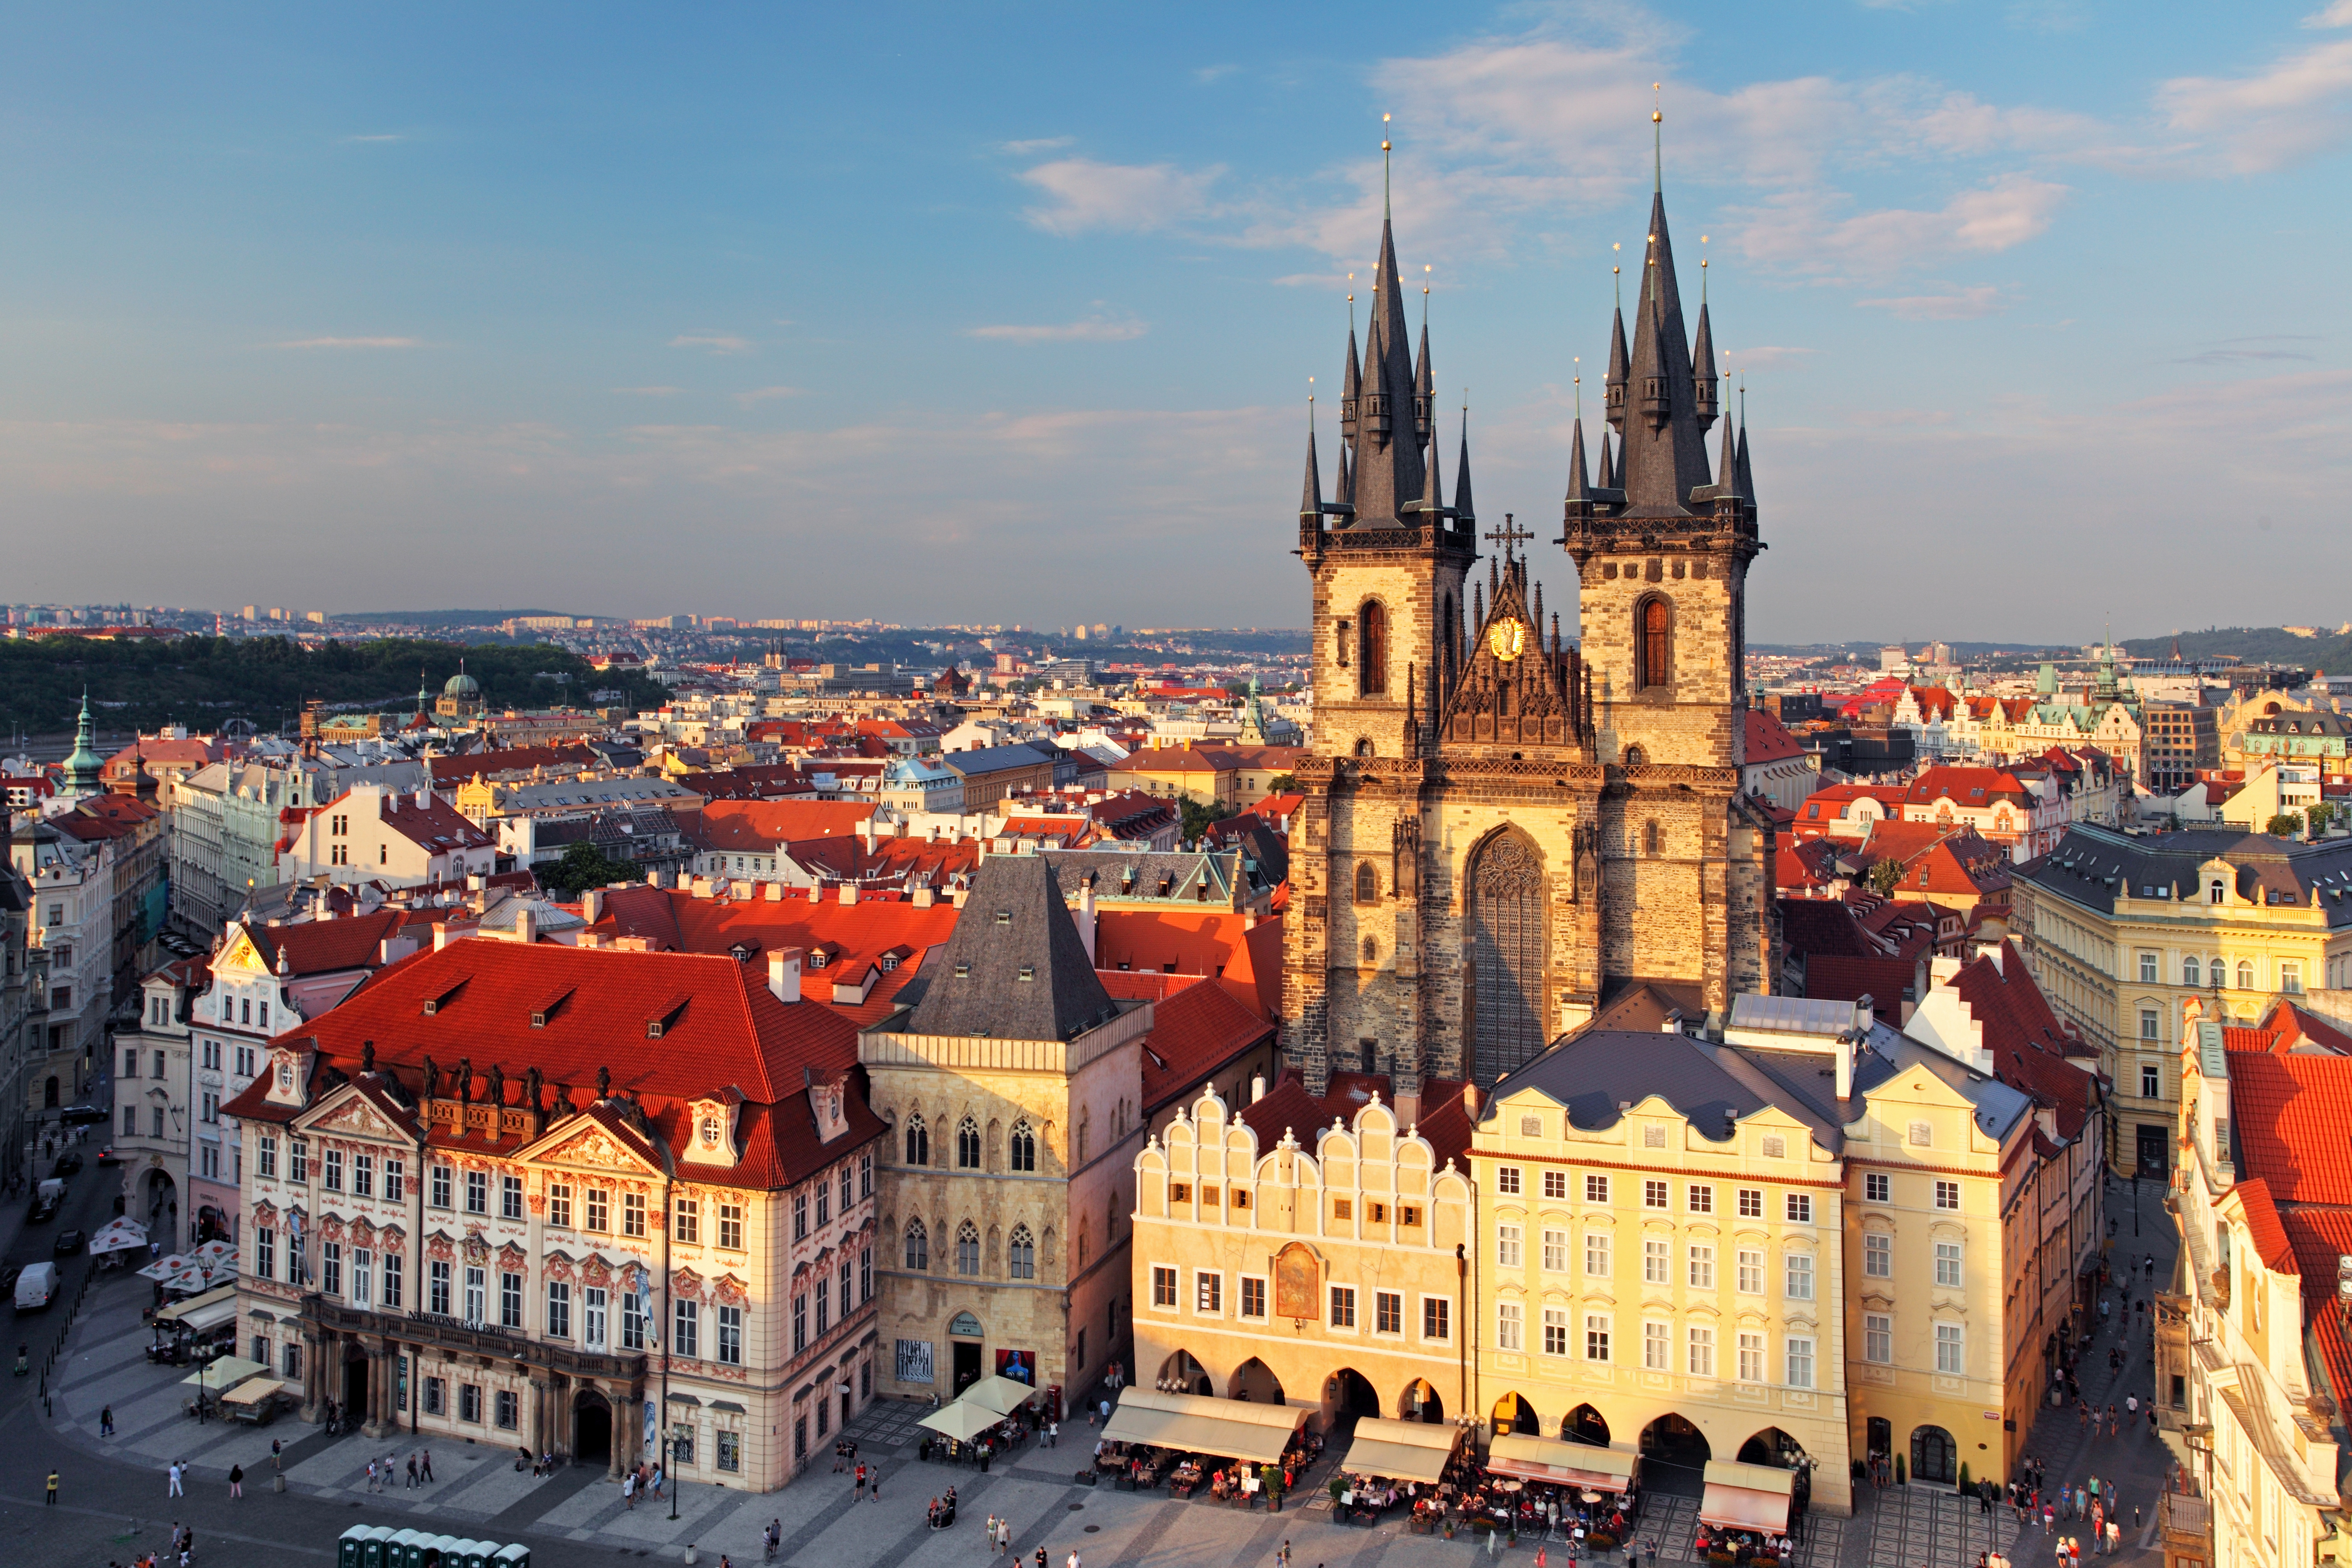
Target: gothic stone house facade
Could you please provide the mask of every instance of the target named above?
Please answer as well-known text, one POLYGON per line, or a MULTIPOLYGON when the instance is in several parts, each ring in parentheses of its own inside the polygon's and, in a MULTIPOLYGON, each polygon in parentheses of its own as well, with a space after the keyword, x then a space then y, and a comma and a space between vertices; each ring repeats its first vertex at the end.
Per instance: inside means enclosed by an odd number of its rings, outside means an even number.
POLYGON ((1351 328, 1344 381, 1337 500, 1325 501, 1311 434, 1298 549, 1311 580, 1317 746, 1297 767, 1305 800, 1291 853, 1298 916, 1289 923, 1285 1052, 1316 1093, 1338 1068, 1390 1073, 1408 1116, 1423 1074, 1493 1084, 1633 981, 1661 982, 1692 1009, 1722 1009, 1738 991, 1766 991, 1776 970, 1770 824, 1741 797, 1745 578, 1760 544, 1744 437, 1727 417, 1712 474, 1704 442, 1721 413, 1706 305, 1686 338, 1661 196, 1656 199, 1631 338, 1621 310, 1612 338, 1598 471, 1589 473, 1580 417, 1571 437, 1563 544, 1581 596, 1581 646, 1564 646, 1507 517, 1483 584, 1475 580, 1478 544, 1465 432, 1451 506, 1443 498, 1429 338, 1410 353, 1392 235, 1384 222, 1367 344, 1360 357, 1351 328))
POLYGON ((883 1129, 858 1092, 853 1024, 800 994, 797 950, 772 952, 765 965, 731 957, 467 940, 395 963, 342 1005, 269 1042, 259 1076, 228 1105, 244 1140, 240 1346, 302 1386, 304 1418, 319 1420, 331 1399, 374 1437, 417 1433, 549 1451, 621 1470, 656 1450, 679 1478, 762 1491, 785 1484, 874 1394, 874 1158, 883 1129))

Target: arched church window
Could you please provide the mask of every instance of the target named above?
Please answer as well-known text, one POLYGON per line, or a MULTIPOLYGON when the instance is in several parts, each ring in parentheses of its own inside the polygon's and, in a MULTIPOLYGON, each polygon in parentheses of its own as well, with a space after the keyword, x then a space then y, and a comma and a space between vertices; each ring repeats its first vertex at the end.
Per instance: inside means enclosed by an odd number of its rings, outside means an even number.
POLYGON ((1367 600, 1362 606, 1359 617, 1359 635, 1360 693, 1365 697, 1386 694, 1389 633, 1385 606, 1376 601, 1367 600))
POLYGON ((2183 960, 2183 970, 2182 982, 2185 986, 2197 987, 2202 984, 2200 963, 2197 955, 2189 955, 2183 960))
POLYGON ((1654 819, 1644 822, 1643 832, 1643 853, 1655 858, 1663 853, 1663 837, 1660 826, 1654 819))
POLYGON ((1379 878, 1377 869, 1372 862, 1367 860, 1358 863, 1355 878, 1355 901, 1360 904, 1375 903, 1379 898, 1379 878))
POLYGON ((1662 597, 1652 596, 1642 601, 1637 609, 1636 687, 1643 689, 1664 688, 1672 685, 1671 643, 1672 612, 1668 603, 1662 597))
POLYGON ((905 1231, 905 1267, 911 1271, 928 1271, 928 1237, 926 1226, 919 1218, 909 1219, 905 1231))
POLYGON ((1034 1173, 1036 1168, 1036 1140, 1031 1126, 1024 1119, 1015 1122, 1011 1131, 1009 1142, 1010 1169, 1014 1172, 1034 1173))
POLYGON ((957 1131, 956 1162, 959 1168, 978 1169, 981 1164, 981 1145, 980 1130, 974 1118, 967 1114, 961 1121, 957 1131))
POLYGON ((1008 1278, 1019 1280, 1027 1280, 1035 1279, 1035 1247, 1032 1234, 1025 1226, 1015 1226, 1008 1240, 1008 1278))
POLYGON ((979 1272, 979 1258, 980 1239, 976 1226, 969 1219, 960 1226, 956 1239, 956 1268, 958 1273, 968 1276, 977 1276, 979 1272))
POLYGON ((918 1114, 910 1116, 905 1131, 905 1163, 911 1166, 929 1166, 928 1131, 923 1118, 918 1114))
POLYGON ((1647 765, 1646 751, 1638 744, 1630 744, 1624 748, 1622 754, 1622 763, 1625 767, 1631 768, 1647 765))
POLYGON ((1378 963, 1379 952, 1377 939, 1368 935, 1362 939, 1361 948, 1363 963, 1367 966, 1374 965, 1378 963))

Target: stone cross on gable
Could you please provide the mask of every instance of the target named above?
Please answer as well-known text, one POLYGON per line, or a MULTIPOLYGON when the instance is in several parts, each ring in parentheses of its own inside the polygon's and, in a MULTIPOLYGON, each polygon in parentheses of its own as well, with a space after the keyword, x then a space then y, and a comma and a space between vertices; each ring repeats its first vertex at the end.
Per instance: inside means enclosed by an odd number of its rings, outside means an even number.
POLYGON ((1486 540, 1502 545, 1507 559, 1516 556, 1517 543, 1535 538, 1532 531, 1516 529, 1514 514, 1506 512, 1505 526, 1485 535, 1486 540))

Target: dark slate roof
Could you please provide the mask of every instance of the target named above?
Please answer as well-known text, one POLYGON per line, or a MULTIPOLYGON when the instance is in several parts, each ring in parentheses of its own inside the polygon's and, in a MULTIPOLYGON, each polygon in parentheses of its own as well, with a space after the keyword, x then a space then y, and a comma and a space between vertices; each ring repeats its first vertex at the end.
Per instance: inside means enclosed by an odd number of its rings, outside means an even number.
POLYGON ((1750 1049, 1719 1045, 1677 1034, 1602 1028, 1574 1034, 1496 1084, 1481 1119, 1492 1119, 1504 1097, 1531 1089, 1544 1093, 1567 1110, 1572 1125, 1592 1131, 1616 1123, 1620 1103, 1636 1103, 1655 1093, 1686 1118, 1706 1137, 1720 1139, 1727 1118, 1743 1118, 1774 1104, 1811 1129, 1815 1141, 1832 1154, 1842 1149, 1842 1124, 1831 1080, 1811 1081, 1827 1058, 1815 1054, 1750 1049))
POLYGON ((2005 1142, 2011 1131, 2032 1111, 2034 1101, 2024 1091, 1979 1071, 1948 1055, 1881 1024, 1874 1026, 1857 1061, 1853 1081, 1855 1100, 1865 1103, 1869 1091, 1915 1066, 1921 1066, 1976 1104, 1975 1121, 1980 1131, 1998 1142, 2005 1142))
POLYGON ((978 863, 953 932, 913 984, 923 987, 905 1026, 910 1033, 946 1036, 985 1035, 1020 1040, 1066 1040, 1109 1019, 1118 1010, 1093 969, 1052 867, 1042 856, 992 856, 978 863))
POLYGON ((2328 927, 2352 926, 2352 837, 2307 843, 2236 829, 2200 828, 2137 837, 2097 826, 2074 826, 2051 852, 2017 868, 2016 875, 2061 899, 2103 913, 2112 913, 2118 895, 2200 901, 2200 868, 2217 858, 2235 868, 2233 893, 2265 904, 2324 907, 2328 927))
POLYGON ((939 762, 964 777, 988 774, 1017 768, 1033 767, 1050 759, 1048 753, 1031 744, 1015 743, 998 747, 980 748, 940 754, 939 762))

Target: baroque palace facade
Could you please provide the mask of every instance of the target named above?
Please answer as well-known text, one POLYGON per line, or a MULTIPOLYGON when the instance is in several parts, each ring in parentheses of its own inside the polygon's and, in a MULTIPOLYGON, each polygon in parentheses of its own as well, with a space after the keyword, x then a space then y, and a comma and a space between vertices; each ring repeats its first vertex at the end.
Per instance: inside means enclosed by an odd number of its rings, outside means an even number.
POLYGON ((1435 385, 1425 325, 1417 359, 1409 348, 1392 229, 1384 222, 1367 342, 1360 357, 1351 328, 1344 376, 1337 499, 1326 501, 1311 435, 1297 537, 1311 584, 1317 747, 1302 759, 1285 997, 1286 1058, 1318 1095, 1339 1068, 1391 1074, 1408 1115, 1424 1074, 1491 1085, 1634 981, 1668 984, 1694 1013, 1726 1007, 1736 992, 1766 990, 1777 965, 1769 823, 1742 800, 1744 585, 1759 542, 1744 444, 1727 418, 1712 475, 1704 440, 1722 413, 1706 306, 1687 337, 1661 195, 1656 196, 1631 338, 1622 310, 1613 329, 1597 473, 1589 470, 1580 417, 1571 440, 1562 537, 1580 604, 1581 642, 1564 644, 1510 520, 1485 537, 1501 546, 1481 580, 1465 430, 1450 504, 1442 486, 1435 385))

